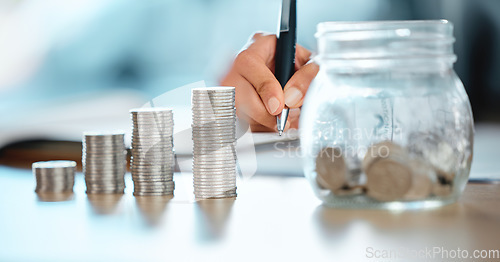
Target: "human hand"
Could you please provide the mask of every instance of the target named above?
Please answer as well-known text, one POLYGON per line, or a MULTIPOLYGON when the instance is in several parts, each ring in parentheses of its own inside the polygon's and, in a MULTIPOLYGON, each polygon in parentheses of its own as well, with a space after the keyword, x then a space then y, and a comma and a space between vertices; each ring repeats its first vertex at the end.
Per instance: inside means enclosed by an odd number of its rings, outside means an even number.
POLYGON ((236 111, 239 118, 248 122, 253 131, 276 131, 276 116, 281 113, 285 105, 290 108, 289 116, 285 130, 289 128, 298 128, 298 121, 303 100, 311 82, 319 71, 319 66, 314 63, 309 63, 311 52, 299 45, 296 46, 295 69, 296 71, 292 77, 287 83, 283 89, 274 75, 275 61, 275 52, 277 39, 275 35, 267 35, 260 33, 256 33, 252 38, 247 48, 237 56, 230 70, 221 83, 224 86, 234 86, 236 89, 236 111))

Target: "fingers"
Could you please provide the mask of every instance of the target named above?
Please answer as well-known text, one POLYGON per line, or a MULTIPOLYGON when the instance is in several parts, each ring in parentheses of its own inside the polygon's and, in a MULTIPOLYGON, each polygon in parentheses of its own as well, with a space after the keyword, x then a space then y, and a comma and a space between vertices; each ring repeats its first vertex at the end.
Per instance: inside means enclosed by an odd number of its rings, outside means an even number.
POLYGON ((262 55, 250 48, 238 54, 235 63, 235 70, 254 87, 267 110, 268 114, 277 115, 281 112, 284 106, 284 98, 281 86, 270 69, 266 64, 266 62, 262 55))
POLYGON ((298 70, 307 63, 309 62, 310 58, 312 53, 311 52, 300 45, 297 44, 296 47, 295 65, 295 69, 296 71, 298 70))
POLYGON ((264 131, 276 131, 276 118, 268 113, 262 101, 252 85, 244 78, 235 72, 230 74, 222 81, 222 85, 227 86, 234 86, 236 87, 235 91, 236 107, 238 117, 248 122, 252 126, 252 130, 254 130, 256 126, 261 125, 267 129, 264 131))
POLYGON ((298 129, 299 123, 300 114, 301 110, 300 108, 293 108, 289 110, 288 121, 289 123, 290 121, 290 128, 293 128, 298 129))
POLYGON ((303 66, 297 71, 295 73, 285 86, 284 91, 284 103, 290 108, 297 108, 302 106, 303 100, 308 88, 310 84, 317 74, 319 70, 319 66, 314 63, 310 63, 303 66))

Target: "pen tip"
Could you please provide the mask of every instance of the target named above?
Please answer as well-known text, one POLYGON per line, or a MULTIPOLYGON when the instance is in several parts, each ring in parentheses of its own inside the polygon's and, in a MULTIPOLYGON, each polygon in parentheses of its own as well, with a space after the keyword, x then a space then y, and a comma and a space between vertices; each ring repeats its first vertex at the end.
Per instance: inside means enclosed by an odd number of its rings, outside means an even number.
POLYGON ((283 131, 280 130, 279 132, 279 136, 282 136, 283 131))

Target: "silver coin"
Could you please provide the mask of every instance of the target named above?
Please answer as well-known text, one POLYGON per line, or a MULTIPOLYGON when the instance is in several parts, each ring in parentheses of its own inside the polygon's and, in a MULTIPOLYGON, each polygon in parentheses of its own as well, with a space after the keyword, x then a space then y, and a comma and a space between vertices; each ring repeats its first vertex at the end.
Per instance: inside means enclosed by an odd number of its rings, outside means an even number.
POLYGON ((205 171, 201 172, 195 171, 197 172, 193 172, 195 176, 198 176, 203 175, 208 177, 209 176, 213 176, 217 175, 224 176, 231 176, 237 173, 234 171, 229 172, 225 171, 205 171))
POLYGON ((235 155, 237 151, 233 148, 229 146, 222 146, 218 145, 210 146, 206 145, 208 146, 195 146, 193 149, 193 153, 197 156, 209 154, 210 154, 215 157, 216 156, 220 156, 235 155))
POLYGON ((124 190, 108 190, 104 191, 94 190, 96 191, 92 190, 88 190, 87 189, 86 194, 92 195, 93 194, 123 194, 124 192, 124 190))
POLYGON ((201 98, 208 97, 212 98, 225 97, 235 97, 235 93, 233 92, 192 92, 191 99, 196 98, 201 98))
POLYGON ((208 111, 193 111, 193 116, 192 114, 193 123, 194 121, 205 120, 209 120, 216 119, 216 120, 225 118, 228 119, 236 119, 236 113, 234 112, 222 112, 212 111, 206 110, 208 111))
POLYGON ((213 118, 212 119, 208 119, 200 120, 193 119, 192 123, 192 127, 207 127, 205 128, 212 127, 229 127, 234 128, 233 126, 237 125, 236 124, 236 119, 220 120, 213 118))
POLYGON ((152 149, 158 149, 172 151, 173 145, 172 146, 172 141, 164 141, 166 142, 161 141, 157 141, 153 143, 136 143, 132 144, 132 150, 137 150, 142 151, 152 149))
POLYGON ((140 183, 149 182, 154 183, 165 182, 169 182, 173 181, 172 178, 173 177, 145 177, 147 178, 141 177, 133 177, 134 184, 135 183, 140 183))
POLYGON ((110 178, 114 179, 119 177, 123 177, 126 172, 126 170, 122 170, 120 171, 110 171, 106 172, 100 171, 101 172, 95 171, 90 171, 84 172, 86 179, 93 177, 100 178, 98 179, 105 178, 110 178))
POLYGON ((225 117, 232 118, 236 118, 236 113, 233 111, 219 111, 208 109, 206 110, 193 110, 192 118, 194 119, 213 118, 220 118, 225 117))
POLYGON ((113 165, 104 165, 100 166, 92 165, 85 165, 82 169, 86 172, 99 172, 118 171, 122 171, 126 169, 126 164, 124 161, 124 163, 113 165))
POLYGON ((194 157, 193 158, 195 162, 199 161, 200 163, 207 162, 217 162, 228 161, 235 162, 237 161, 237 157, 235 153, 231 154, 220 154, 214 155, 207 153, 203 154, 199 153, 195 153, 194 157))
POLYGON ((211 105, 219 107, 235 108, 235 101, 234 97, 227 97, 213 98, 202 97, 198 98, 192 98, 191 103, 191 108, 194 109, 194 108, 206 106, 211 105))
POLYGON ((194 145, 194 149, 198 150, 199 149, 207 149, 212 151, 221 149, 226 150, 231 150, 235 151, 234 147, 236 145, 235 141, 231 141, 230 139, 207 138, 205 139, 199 139, 199 141, 194 141, 195 147, 194 145))
POLYGON ((193 105, 192 110, 192 115, 196 115, 199 113, 208 113, 213 112, 234 113, 236 112, 236 108, 232 105, 220 105, 212 103, 199 103, 201 104, 193 105))
POLYGON ((124 188, 87 188, 86 191, 87 194, 123 194, 124 192, 124 188))
POLYGON ((119 135, 121 136, 84 136, 82 139, 82 143, 91 144, 118 144, 123 142, 124 140, 124 135, 119 135))
POLYGON ((132 174, 132 178, 135 179, 135 178, 139 179, 143 179, 162 178, 168 178, 171 180, 173 176, 173 172, 133 172, 132 174))
POLYGON ((166 150, 158 149, 150 148, 152 149, 142 151, 140 150, 133 150, 131 153, 132 157, 137 158, 137 157, 142 158, 170 158, 174 157, 174 154, 172 150, 166 150))
POLYGON ((168 187, 162 186, 141 186, 138 185, 134 186, 134 192, 143 192, 141 193, 150 192, 166 192, 170 191, 170 192, 175 190, 175 187, 171 186, 166 186, 168 187))
POLYGON ((194 153, 193 159, 195 162, 200 161, 202 161, 200 163, 204 162, 213 161, 223 161, 225 160, 235 162, 237 159, 236 153, 216 153, 216 151, 205 151, 201 152, 199 151, 194 153))
POLYGON ((37 169, 52 169, 61 168, 65 169, 66 168, 71 169, 77 166, 75 161, 61 160, 55 160, 53 161, 42 161, 36 162, 32 164, 32 168, 37 169))
POLYGON ((197 110, 211 110, 209 109, 218 110, 233 110, 235 111, 236 109, 234 101, 220 102, 216 100, 208 100, 202 101, 204 100, 200 100, 196 101, 193 101, 192 107, 190 108, 194 111, 197 110))
POLYGON ((173 127, 171 126, 156 126, 150 125, 152 126, 143 125, 139 125, 141 126, 133 126, 131 130, 137 134, 141 134, 146 132, 153 133, 160 133, 164 134, 169 133, 173 133, 173 127))
POLYGON ((82 149, 82 153, 85 154, 85 153, 94 154, 115 154, 126 153, 126 149, 123 145, 123 147, 118 147, 114 148, 104 147, 101 148, 97 147, 85 147, 82 149))
POLYGON ((227 95, 233 95, 235 94, 234 90, 192 90, 192 95, 193 97, 198 96, 210 96, 227 95))
POLYGON ((173 148, 173 141, 172 141, 157 139, 158 140, 146 141, 148 140, 137 141, 133 141, 131 145, 132 147, 129 149, 143 149, 153 147, 160 147, 173 148))
POLYGON ((173 187, 175 184, 176 183, 172 181, 160 182, 146 181, 148 182, 136 183, 136 184, 140 186, 164 186, 173 187))
POLYGON ((168 134, 156 133, 158 134, 149 133, 145 134, 134 134, 134 132, 133 131, 132 138, 132 142, 134 142, 134 144, 147 143, 154 143, 161 142, 163 141, 168 142, 172 140, 172 135, 168 134))
POLYGON ((133 195, 136 196, 158 196, 173 195, 173 190, 172 192, 168 191, 169 192, 157 193, 141 192, 134 192, 133 195))
POLYGON ((231 169, 236 172, 237 168, 234 162, 230 164, 212 164, 214 165, 208 164, 197 164, 193 165, 193 169, 192 167, 193 172, 207 171, 212 170, 231 170, 231 169))
POLYGON ((109 133, 103 132, 84 132, 83 134, 83 138, 85 139, 97 141, 106 140, 119 140, 124 138, 125 134, 126 133, 122 131, 114 133, 114 132, 109 133))
POLYGON ((144 153, 152 151, 153 152, 163 152, 167 153, 174 154, 172 146, 163 145, 159 144, 161 145, 155 144, 157 145, 151 145, 149 146, 145 145, 133 147, 131 150, 131 153, 144 153))
POLYGON ((93 191, 100 190, 122 190, 126 187, 123 185, 103 185, 91 184, 87 184, 87 190, 95 190, 93 191))
POLYGON ((171 137, 173 136, 172 131, 173 130, 157 130, 153 129, 147 130, 138 130, 134 129, 132 132, 132 137, 137 139, 146 138, 153 138, 160 137, 164 138, 171 137))
POLYGON ((173 170, 169 171, 135 171, 135 170, 131 172, 132 179, 133 178, 145 178, 143 179, 150 178, 158 177, 167 178, 172 178, 174 173, 173 170))
POLYGON ((172 122, 173 120, 173 114, 137 114, 139 115, 132 114, 131 117, 132 120, 150 120, 158 119, 164 121, 168 121, 172 122))
POLYGON ((160 184, 170 183, 174 181, 170 178, 163 178, 159 177, 157 178, 151 178, 145 179, 141 178, 137 178, 134 180, 133 181, 135 185, 142 185, 147 184, 145 185, 152 184, 160 184))
POLYGON ((193 93, 191 97, 192 104, 195 104, 195 101, 200 100, 215 100, 230 101, 234 101, 235 99, 235 95, 231 93, 220 93, 216 94, 216 93, 209 94, 205 93, 201 93, 195 94, 193 93))
POLYGON ((205 197, 211 196, 215 196, 220 195, 218 196, 236 195, 236 188, 232 188, 228 189, 226 188, 214 189, 210 190, 202 188, 197 188, 194 190, 195 196, 207 196, 205 197))
POLYGON ((156 123, 133 123, 132 128, 134 130, 146 131, 149 130, 173 130, 173 123, 170 124, 166 123, 158 123, 154 122, 156 123))
POLYGON ((167 152, 173 154, 173 148, 171 145, 167 145, 159 143, 160 144, 142 145, 136 146, 132 148, 131 149, 131 153, 143 153, 151 151, 158 152, 167 152))
POLYGON ((149 168, 146 166, 132 166, 130 170, 133 174, 155 174, 157 173, 162 174, 166 174, 175 172, 174 165, 170 165, 166 164, 168 165, 164 165, 158 166, 154 165, 149 168))
POLYGON ((43 179, 65 179, 69 178, 74 177, 75 171, 73 170, 74 171, 57 170, 59 171, 51 170, 34 170, 34 172, 35 176, 43 179))
POLYGON ((82 153, 82 159, 95 160, 101 159, 102 160, 106 160, 121 159, 125 157, 126 155, 126 151, 120 151, 122 152, 110 153, 92 153, 86 152, 82 153))
POLYGON ((127 160, 124 159, 115 161, 111 162, 108 162, 101 160, 101 162, 97 162, 97 160, 91 161, 82 161, 83 163, 84 168, 89 169, 87 170, 96 169, 108 169, 113 170, 113 169, 125 166, 127 162, 125 161, 127 160))
POLYGON ((237 196, 236 192, 223 192, 215 194, 213 193, 207 193, 209 194, 203 193, 199 193, 195 192, 195 198, 198 199, 212 199, 229 198, 233 198, 237 197, 237 196))
POLYGON ((125 172, 104 173, 99 173, 95 172, 95 173, 90 172, 84 174, 84 177, 87 181, 87 179, 92 180, 123 180, 125 173, 125 172))
POLYGON ((236 142, 236 132, 231 130, 229 127, 228 129, 224 130, 225 129, 216 130, 212 130, 208 129, 200 131, 201 130, 194 130, 192 131, 193 139, 195 139, 199 141, 203 141, 203 139, 210 138, 216 138, 231 139, 236 142))
POLYGON ((208 178, 198 178, 193 180, 194 183, 202 185, 200 184, 203 184, 208 185, 212 183, 217 183, 232 184, 236 185, 236 179, 235 177, 233 178, 220 178, 216 179, 208 178))
POLYGON ((153 170, 151 171, 158 170, 164 170, 173 169, 174 167, 174 159, 164 161, 163 160, 159 161, 157 161, 139 160, 131 163, 130 168, 132 170, 138 171, 142 171, 153 170))
POLYGON ((142 158, 137 156, 133 156, 134 158, 133 163, 131 163, 135 166, 149 166, 159 164, 159 165, 163 165, 171 163, 174 161, 174 157, 164 156, 159 156, 149 155, 148 157, 144 157, 142 158))
POLYGON ((83 156, 82 161, 83 164, 96 165, 113 165, 120 164, 124 162, 126 162, 127 155, 125 153, 124 155, 111 157, 111 156, 88 157, 84 157, 83 156))
POLYGON ((148 182, 146 183, 134 183, 134 188, 136 191, 140 191, 159 190, 172 189, 174 188, 174 184, 171 182, 158 182, 156 183, 152 182, 148 182))
MULTIPOLYGON (((207 125, 204 125, 200 126, 192 127, 192 133, 196 134, 207 135, 225 136, 229 137, 230 136, 236 138, 236 131, 235 126, 229 125, 215 125, 211 126, 207 125)), ((195 135, 194 138, 198 138, 195 135)))
POLYGON ((150 120, 152 121, 133 121, 132 128, 133 129, 141 129, 139 128, 146 129, 150 128, 153 129, 172 129, 174 124, 172 121, 159 121, 155 119, 150 120))
POLYGON ((233 139, 229 138, 224 138, 205 136, 207 137, 197 137, 199 138, 193 140, 196 145, 197 148, 207 147, 212 148, 233 148, 236 146, 236 142, 234 138, 233 139))
POLYGON ((128 111, 131 113, 143 113, 166 112, 172 112, 174 111, 170 108, 164 107, 153 107, 149 108, 135 108, 128 111))
POLYGON ((173 155, 174 153, 173 148, 170 146, 162 146, 153 145, 149 146, 145 146, 141 148, 142 147, 135 147, 131 149, 131 154, 134 155, 142 154, 155 153, 166 155, 169 154, 169 155, 173 155))
POLYGON ((236 189, 236 185, 216 184, 205 185, 201 184, 202 185, 194 184, 193 183, 193 187, 195 191, 200 192, 204 191, 205 192, 217 192, 233 190, 235 187, 236 189))
POLYGON ((198 95, 202 95, 206 94, 210 95, 225 94, 233 94, 235 93, 235 89, 234 88, 232 89, 229 88, 225 89, 192 89, 192 94, 193 96, 198 95))
POLYGON ((235 119, 223 120, 224 121, 219 120, 203 121, 199 123, 198 124, 196 119, 194 119, 191 126, 192 129, 207 129, 212 128, 217 129, 230 128, 235 129, 236 122, 235 119))
POLYGON ((124 142, 122 141, 119 141, 115 142, 102 142, 96 143, 82 142, 82 146, 86 148, 117 148, 124 147, 124 142))
POLYGON ((219 172, 223 172, 221 171, 235 173, 237 170, 235 166, 231 167, 232 166, 222 167, 212 167, 200 166, 196 166, 198 167, 193 167, 193 172, 199 173, 208 172, 214 172, 212 171, 219 172))
POLYGON ((136 171, 140 172, 141 171, 165 171, 170 170, 174 168, 173 162, 163 162, 159 165, 152 165, 149 163, 144 163, 146 164, 139 163, 131 164, 131 165, 130 169, 136 171))
POLYGON ((216 118, 214 119, 227 118, 236 118, 236 113, 234 112, 220 112, 209 110, 203 111, 199 110, 201 111, 193 111, 193 113, 192 118, 197 120, 204 119, 211 119, 216 118))

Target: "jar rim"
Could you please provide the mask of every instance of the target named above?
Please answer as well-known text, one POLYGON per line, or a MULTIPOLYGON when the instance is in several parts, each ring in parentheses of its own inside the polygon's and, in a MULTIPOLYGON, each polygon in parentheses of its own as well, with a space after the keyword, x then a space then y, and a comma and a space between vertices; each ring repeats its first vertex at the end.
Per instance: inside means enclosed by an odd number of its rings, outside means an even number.
POLYGON ((317 25, 317 29, 316 38, 321 37, 323 34, 330 33, 350 31, 370 31, 375 30, 394 29, 399 29, 411 27, 423 27, 434 28, 439 27, 448 28, 452 28, 452 23, 444 19, 438 20, 396 20, 374 21, 334 21, 322 22, 317 25))

